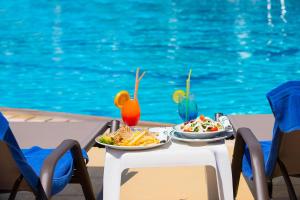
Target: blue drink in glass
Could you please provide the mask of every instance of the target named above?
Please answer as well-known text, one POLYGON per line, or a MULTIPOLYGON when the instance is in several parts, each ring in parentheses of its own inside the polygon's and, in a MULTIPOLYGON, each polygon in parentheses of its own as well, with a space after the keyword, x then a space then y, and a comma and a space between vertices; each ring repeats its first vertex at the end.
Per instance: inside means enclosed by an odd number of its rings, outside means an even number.
POLYGON ((194 98, 192 97, 188 97, 190 98, 183 97, 178 105, 178 111, 179 115, 184 122, 186 122, 194 119, 197 118, 198 114, 198 109, 197 104, 194 98))

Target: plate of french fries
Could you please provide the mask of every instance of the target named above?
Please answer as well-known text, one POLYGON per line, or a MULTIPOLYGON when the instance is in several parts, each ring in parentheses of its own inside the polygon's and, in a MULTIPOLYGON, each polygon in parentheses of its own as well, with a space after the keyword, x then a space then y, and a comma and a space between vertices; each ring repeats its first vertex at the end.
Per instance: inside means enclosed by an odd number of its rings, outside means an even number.
POLYGON ((145 128, 133 128, 126 126, 121 126, 116 132, 110 133, 106 133, 96 138, 96 142, 107 147, 116 149, 125 150, 139 150, 152 148, 160 146, 165 144, 169 142, 171 137, 170 136, 171 129, 160 127, 147 129, 145 128))

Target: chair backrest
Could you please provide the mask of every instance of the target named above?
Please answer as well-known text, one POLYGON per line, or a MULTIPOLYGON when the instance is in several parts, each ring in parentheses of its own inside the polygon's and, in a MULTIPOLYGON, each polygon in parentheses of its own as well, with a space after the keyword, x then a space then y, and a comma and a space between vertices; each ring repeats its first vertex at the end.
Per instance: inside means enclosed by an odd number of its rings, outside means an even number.
MULTIPOLYGON (((15 183, 18 178, 20 177, 21 173, 13 156, 8 146, 5 142, 1 141, 0 142, 0 153, 1 151, 0 158, 0 191, 8 192, 12 190, 15 183)), ((31 188, 27 185, 26 181, 22 181, 19 190, 31 190, 31 188)))
POLYGON ((275 118, 275 122, 273 132, 273 136, 271 149, 269 157, 266 164, 266 173, 268 177, 275 177, 281 175, 277 162, 278 158, 283 162, 287 170, 290 175, 300 174, 300 162, 298 161, 298 157, 300 154, 300 87, 300 81, 290 81, 283 84, 273 90, 266 95, 268 99, 275 118))
MULTIPOLYGON (((280 142, 278 154, 278 158, 283 162, 286 168, 289 175, 300 175, 300 161, 299 157, 300 153, 300 131, 291 131, 293 132, 286 133, 282 133, 280 136, 280 142)), ((273 173, 273 177, 277 177, 282 175, 281 173, 278 165, 276 165, 276 167, 273 173)))
POLYGON ((25 181, 31 189, 31 190, 35 191, 35 189, 38 185, 39 181, 39 177, 35 173, 34 171, 28 163, 21 150, 9 126, 8 122, 0 111, 0 142, 1 146, 0 151, 0 167, 1 173, 0 171, 2 181, 3 190, 11 186, 11 181, 16 182, 15 176, 23 175, 25 181), (9 180, 10 175, 12 180, 9 180), (6 174, 4 175, 2 177, 2 174, 6 174), (3 178, 5 175, 5 179, 3 178))

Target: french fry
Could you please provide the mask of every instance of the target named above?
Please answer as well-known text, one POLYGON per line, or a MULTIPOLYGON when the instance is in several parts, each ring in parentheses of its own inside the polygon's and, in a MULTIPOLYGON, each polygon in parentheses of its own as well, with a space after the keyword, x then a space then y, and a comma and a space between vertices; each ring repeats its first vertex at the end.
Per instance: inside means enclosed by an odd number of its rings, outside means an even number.
POLYGON ((146 134, 146 131, 141 132, 139 135, 138 135, 131 141, 129 142, 129 146, 133 145, 139 140, 146 134))

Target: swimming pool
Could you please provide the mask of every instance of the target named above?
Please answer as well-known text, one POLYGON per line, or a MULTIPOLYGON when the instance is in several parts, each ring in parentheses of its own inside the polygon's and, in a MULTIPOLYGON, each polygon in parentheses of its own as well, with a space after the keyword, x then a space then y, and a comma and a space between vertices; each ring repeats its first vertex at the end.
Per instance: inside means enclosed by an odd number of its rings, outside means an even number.
POLYGON ((172 102, 171 95, 175 89, 185 89, 185 82, 188 71, 192 67, 191 90, 197 100, 200 112, 211 116, 214 112, 233 113, 271 113, 265 95, 270 89, 287 80, 300 79, 300 1, 294 0, 243 0, 170 0, 166 1, 150 0, 133 0, 113 1, 107 0, 45 1, 18 0, 17 1, 0 1, 0 106, 24 108, 119 117, 119 110, 113 105, 113 97, 120 90, 128 90, 133 94, 135 70, 138 66, 147 72, 140 85, 139 100, 142 111, 142 120, 169 122, 175 123, 180 121, 177 111, 177 105, 172 102))

